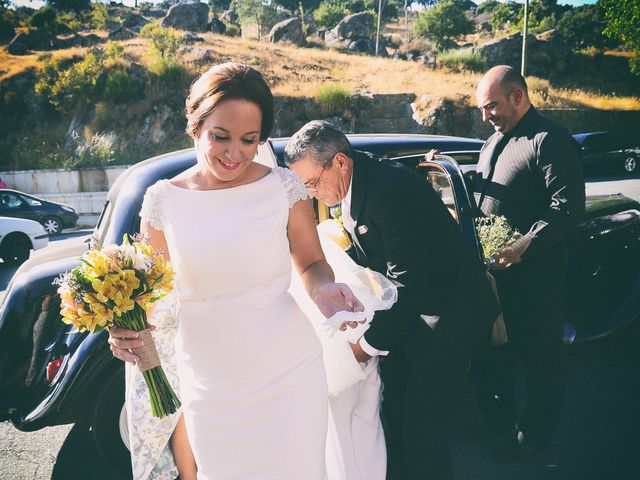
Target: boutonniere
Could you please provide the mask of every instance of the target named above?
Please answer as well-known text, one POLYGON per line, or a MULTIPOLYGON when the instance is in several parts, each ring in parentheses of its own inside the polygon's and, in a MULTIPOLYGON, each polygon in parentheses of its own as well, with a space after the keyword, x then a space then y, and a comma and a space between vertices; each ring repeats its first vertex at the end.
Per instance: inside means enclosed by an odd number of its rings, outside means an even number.
POLYGON ((340 228, 342 232, 346 235, 346 231, 343 224, 342 214, 341 207, 337 206, 333 211, 333 218, 340 228))

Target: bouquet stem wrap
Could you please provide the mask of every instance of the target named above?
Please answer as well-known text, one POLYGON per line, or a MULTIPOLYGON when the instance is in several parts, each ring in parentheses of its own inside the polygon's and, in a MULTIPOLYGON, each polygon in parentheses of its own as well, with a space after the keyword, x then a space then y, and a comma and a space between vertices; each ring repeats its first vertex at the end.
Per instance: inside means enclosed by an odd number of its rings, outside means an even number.
POLYGON ((140 359, 138 366, 141 373, 161 365, 158 353, 150 329, 146 329, 139 332, 138 339, 143 342, 143 346, 136 349, 136 353, 140 359))
POLYGON ((114 323, 117 327, 138 331, 139 337, 145 344, 134 352, 141 358, 138 366, 144 377, 149 393, 152 412, 152 416, 161 418, 176 412, 182 404, 171 387, 162 367, 152 336, 147 323, 147 312, 137 304, 132 310, 125 312, 120 316, 114 319, 114 323))

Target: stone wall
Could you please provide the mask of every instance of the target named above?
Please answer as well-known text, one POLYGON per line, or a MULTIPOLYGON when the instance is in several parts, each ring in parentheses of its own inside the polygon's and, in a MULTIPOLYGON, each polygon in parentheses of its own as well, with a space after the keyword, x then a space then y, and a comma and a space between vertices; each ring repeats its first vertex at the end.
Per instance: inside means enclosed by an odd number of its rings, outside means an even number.
MULTIPOLYGON (((382 94, 369 96, 357 96, 352 98, 350 106, 345 111, 325 111, 311 99, 281 97, 276 99, 276 123, 273 136, 289 136, 311 119, 327 119, 347 133, 419 133, 460 136, 485 139, 493 133, 492 127, 482 121, 479 110, 469 105, 468 99, 463 97, 452 99, 431 98, 427 95, 417 96, 413 94, 382 94)), ((572 133, 607 130, 619 131, 636 137, 640 135, 640 111, 620 111, 585 109, 540 109, 542 114, 562 124, 572 133)))
POLYGON ((10 171, 0 172, 0 176, 10 188, 24 192, 38 195, 49 194, 63 194, 83 192, 107 192, 121 173, 126 170, 127 166, 108 167, 68 171, 63 169, 10 171))

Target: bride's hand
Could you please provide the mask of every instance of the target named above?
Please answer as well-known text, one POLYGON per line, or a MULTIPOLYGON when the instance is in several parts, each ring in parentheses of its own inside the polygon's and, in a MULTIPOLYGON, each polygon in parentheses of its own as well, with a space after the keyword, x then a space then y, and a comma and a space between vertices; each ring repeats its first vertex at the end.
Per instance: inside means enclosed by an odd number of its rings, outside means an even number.
MULTIPOLYGON (((325 317, 329 318, 339 311, 360 312, 364 311, 364 307, 361 302, 357 299, 351 290, 346 284, 338 283, 327 283, 316 290, 313 300, 325 317)), ((349 322, 353 328, 358 324, 355 322, 349 322)))

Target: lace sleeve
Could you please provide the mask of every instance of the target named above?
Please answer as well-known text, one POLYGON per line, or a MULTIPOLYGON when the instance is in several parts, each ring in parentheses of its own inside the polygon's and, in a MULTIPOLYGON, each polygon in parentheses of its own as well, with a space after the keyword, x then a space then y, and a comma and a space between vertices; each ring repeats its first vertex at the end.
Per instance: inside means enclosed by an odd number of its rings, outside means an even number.
POLYGON ((275 166, 274 171, 280 179, 286 191, 288 201, 290 209, 296 202, 309 198, 304 184, 297 174, 289 169, 275 166))
POLYGON ((163 230, 163 200, 166 195, 166 188, 169 180, 161 180, 147 189, 143 201, 140 213, 140 217, 151 225, 155 230, 163 230))

